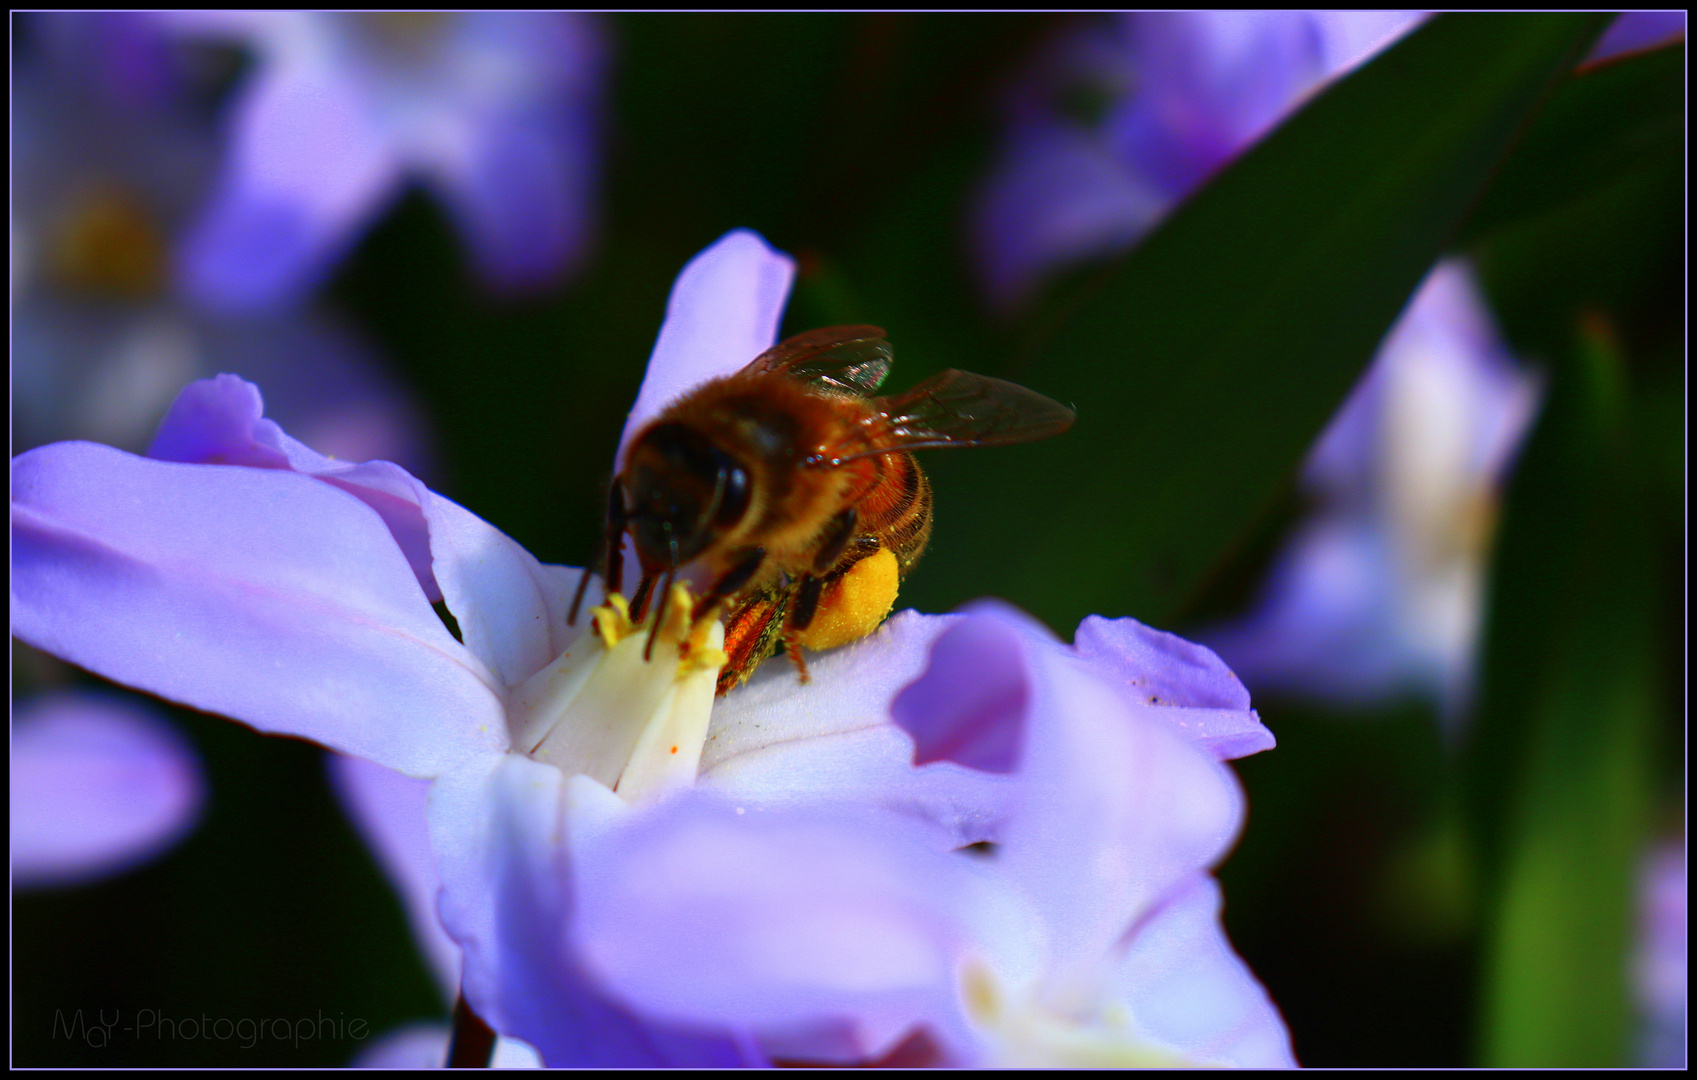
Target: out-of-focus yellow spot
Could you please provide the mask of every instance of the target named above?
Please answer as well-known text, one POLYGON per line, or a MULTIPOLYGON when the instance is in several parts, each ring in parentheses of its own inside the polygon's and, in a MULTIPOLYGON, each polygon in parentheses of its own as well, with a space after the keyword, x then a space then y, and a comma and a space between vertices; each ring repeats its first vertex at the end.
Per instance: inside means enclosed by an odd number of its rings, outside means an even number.
POLYGON ((896 599, 899 583, 898 565, 894 554, 887 549, 881 550, 855 563, 848 572, 824 590, 814 617, 807 629, 798 635, 799 643, 805 648, 816 651, 834 648, 862 638, 873 632, 889 613, 896 599))
POLYGON ((165 245, 150 216, 134 198, 113 189, 96 189, 81 196, 62 219, 47 252, 50 272, 64 287, 127 297, 148 296, 163 289, 166 278, 165 245))

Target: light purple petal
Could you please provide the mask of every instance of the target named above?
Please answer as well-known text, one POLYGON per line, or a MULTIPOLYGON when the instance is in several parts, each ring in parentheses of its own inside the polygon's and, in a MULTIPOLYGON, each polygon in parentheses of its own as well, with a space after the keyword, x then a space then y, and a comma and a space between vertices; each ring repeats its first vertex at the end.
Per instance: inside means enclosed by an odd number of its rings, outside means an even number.
POLYGON ((1120 160, 1177 199, 1187 195, 1209 175, 1265 133, 1323 78, 1323 42, 1308 13, 1292 11, 1204 11, 1200 12, 1146 12, 1129 15, 1131 51, 1128 61, 1140 75, 1135 91, 1107 122, 1120 160))
POLYGON ((1249 710, 1250 693, 1211 650, 1169 633, 1151 628, 1131 618, 1110 619, 1095 615, 1084 618, 1075 634, 1074 650, 1102 673, 1112 675, 1128 686, 1128 700, 1143 704, 1230 710, 1249 710))
POLYGON ((430 776, 467 757, 499 751, 505 747, 504 713, 493 676, 444 629, 381 519, 365 504, 321 482, 284 471, 182 464, 140 458, 94 444, 68 443, 34 450, 12 460, 13 629, 21 639, 112 679, 269 731, 305 737, 414 775, 430 776))
POLYGON ((411 778, 364 759, 337 754, 326 756, 333 788, 401 899, 416 941, 436 978, 446 1003, 454 999, 460 984, 460 952, 441 926, 436 911, 440 880, 430 842, 427 814, 428 781, 411 778))
POLYGON ((914 737, 914 764, 945 760, 989 772, 1012 773, 1020 760, 1027 716, 1033 696, 1032 679, 1019 641, 992 620, 965 619, 950 627, 933 642, 928 663, 922 676, 904 688, 890 705, 891 718, 914 737))
POLYGON ((1434 268, 1388 336, 1371 368, 1311 452, 1302 478, 1323 504, 1279 556, 1251 613, 1235 624, 1206 631, 1204 637, 1250 685, 1354 706, 1382 701, 1405 689, 1424 692, 1439 702, 1447 719, 1460 717, 1470 697, 1488 536, 1486 518, 1503 478, 1533 420, 1540 395, 1540 382, 1513 360, 1494 326, 1466 264, 1451 260, 1434 268))
POLYGON ((1398 40, 1426 19, 1427 12, 1413 10, 1343 11, 1322 10, 1307 13, 1318 26, 1323 45, 1324 65, 1329 77, 1335 79, 1368 60, 1398 40))
POLYGON ((432 465, 427 421, 407 391, 382 364, 374 347, 355 331, 327 313, 315 310, 304 314, 197 322, 194 327, 203 351, 198 376, 230 371, 264 388, 266 414, 299 441, 331 459, 345 463, 378 460, 393 462, 422 477, 432 465))
POLYGON ((769 247, 756 232, 736 228, 691 260, 678 276, 668 301, 666 315, 635 403, 621 435, 619 457, 635 432, 670 402, 704 381, 739 371, 774 342, 795 271, 793 259, 769 247))
POLYGON ((716 702, 697 782, 744 805, 771 807, 831 799, 880 806, 932 824, 938 846, 950 848, 993 839, 1013 792, 1014 780, 945 760, 914 766, 914 739, 891 718, 892 700, 924 671, 933 639, 959 618, 902 611, 867 639, 809 658, 812 682, 802 687, 792 665, 780 657, 767 662, 749 683, 716 702))
POLYGON ((1199 636, 1258 692, 1311 693, 1344 703, 1364 704, 1381 697, 1401 679, 1403 649, 1398 631, 1386 544, 1369 522, 1333 517, 1311 521, 1295 537, 1270 570, 1262 592, 1244 621, 1200 632, 1199 636))
POLYGON ((599 137, 600 91, 607 47, 595 16, 568 12, 483 12, 458 15, 441 46, 439 87, 432 88, 440 97, 433 119, 438 131, 421 124, 424 112, 412 114, 410 154, 453 212, 479 271, 497 289, 520 290, 546 285, 568 271, 583 255, 592 230, 599 137))
POLYGON ((1229 946, 1219 919, 1223 898, 1213 877, 1199 873, 1182 884, 1135 930, 1115 977, 1117 991, 1141 1030, 1199 1064, 1252 1068, 1295 1067, 1289 1032, 1275 1006, 1242 959, 1229 946))
POLYGON ((699 1023, 753 1026, 766 1050, 778 1059, 849 1062, 880 1058, 919 1025, 957 1038, 956 967, 972 947, 973 911, 998 905, 995 888, 974 857, 934 851, 924 830, 911 820, 844 804, 820 804, 787 810, 740 809, 709 793, 689 792, 667 801, 620 828, 605 830, 581 851, 580 904, 572 930, 591 969, 614 991, 646 1013, 699 1023))
POLYGON ((975 233, 981 271, 991 303, 1005 308, 1023 302, 1040 279, 1059 268, 1086 259, 1114 254, 1129 247, 1158 221, 1172 203, 1171 195, 1149 184, 1115 158, 1101 135, 1046 118, 1026 123, 1009 134, 1005 148, 974 209, 975 233))
MULTIPOLYGON (((1032 900, 1050 925, 1057 962, 1068 965, 1101 955, 1145 909, 1179 881, 1223 857, 1243 822, 1243 796, 1232 771, 1169 725, 1143 719, 1126 704, 1118 688, 1055 645, 1045 629, 1018 610, 990 601, 969 606, 968 617, 1004 634, 1009 644, 1022 650, 1031 686, 1017 806, 1008 819, 997 858, 1001 868, 1032 900)), ((961 633, 962 623, 946 633, 961 633)))
POLYGON ((428 494, 424 486, 396 465, 386 462, 340 462, 324 456, 285 434, 276 423, 264 417, 264 404, 258 387, 235 376, 223 374, 185 386, 167 414, 147 453, 150 458, 188 463, 241 465, 262 469, 287 469, 318 478, 368 504, 383 520, 431 602, 443 599, 433 574, 429 532, 420 505, 428 494))
POLYGON ((432 492, 424 493, 435 580, 440 583, 445 602, 457 620, 466 647, 495 672, 503 689, 515 686, 559 656, 583 627, 567 628, 565 621, 581 570, 541 564, 519 544, 462 507, 432 492))
POLYGON ((1633 986, 1642 1026, 1639 1036, 1638 1064, 1649 1067, 1678 1068, 1685 1067, 1688 996, 1688 882, 1683 841, 1663 842, 1646 855, 1639 867, 1636 938, 1632 958, 1633 986))
POLYGON ((615 1001, 586 973, 566 940, 574 883, 567 829, 599 813, 617 815, 624 809, 615 795, 585 777, 566 778, 555 768, 514 755, 501 755, 442 778, 432 790, 428 815, 444 886, 439 909, 443 924, 462 947, 465 960, 463 991, 470 1006, 497 1031, 532 1043, 548 1067, 721 1066, 751 1063, 747 1047, 736 1040, 648 1021, 615 1001), (595 804, 596 794, 615 805, 595 804))
POLYGON ((1686 11, 1628 11, 1621 14, 1597 42, 1589 56, 1591 60, 1603 59, 1627 52, 1663 45, 1684 37, 1687 15, 1686 11))
POLYGON ((197 757, 185 739, 155 713, 118 697, 79 692, 58 694, 29 703, 14 716, 11 746, 11 866, 14 886, 60 885, 90 881, 127 870, 160 854, 184 836, 197 822, 206 791, 197 757))
POLYGON ((1428 275, 1386 337, 1373 364, 1319 439, 1304 467, 1304 482, 1324 495, 1357 500, 1371 499, 1382 482, 1385 455, 1395 448, 1385 442, 1402 369, 1431 369, 1446 391, 1443 400, 1433 401, 1429 426, 1439 433, 1427 439, 1432 453, 1460 459, 1450 470, 1486 482, 1506 468, 1536 413, 1539 385, 1512 357, 1492 319, 1469 267, 1461 260, 1445 260, 1428 275))
POLYGON ((1004 150, 975 212, 974 229, 988 296, 997 305, 1016 305, 1045 276, 1082 260, 1117 253, 1133 244, 1174 206, 1303 103, 1310 93, 1395 40, 1423 16, 1413 12, 1200 11, 1196 12, 1136 12, 1072 29, 1041 54, 1009 100, 1010 127, 1004 150), (1067 104, 1082 92, 1106 98, 1107 113, 1101 118, 1068 115, 1067 104))
POLYGON ((251 311, 289 304, 309 289, 398 186, 401 163, 384 131, 371 123, 364 89, 317 54, 305 51, 273 53, 236 104, 231 124, 232 154, 204 217, 185 239, 179 268, 185 290, 213 310, 251 311))
POLYGON ((513 292, 545 286, 575 267, 586 249, 592 222, 596 124, 590 103, 560 102, 555 107, 473 119, 476 142, 465 159, 440 168, 434 184, 456 221, 477 272, 498 290, 513 292))
POLYGON ((1122 684, 1127 702, 1142 716, 1170 724, 1223 761, 1274 748, 1275 740, 1251 708, 1248 691, 1212 650, 1169 633, 1150 628, 1130 618, 1113 619, 1089 615, 1075 633, 1075 650, 1096 672, 1122 684))

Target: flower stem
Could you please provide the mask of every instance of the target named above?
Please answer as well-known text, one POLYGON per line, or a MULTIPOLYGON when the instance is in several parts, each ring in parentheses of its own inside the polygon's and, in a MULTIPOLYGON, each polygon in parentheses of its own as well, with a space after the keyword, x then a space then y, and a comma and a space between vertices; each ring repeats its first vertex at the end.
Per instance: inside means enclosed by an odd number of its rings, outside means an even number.
POLYGON ((495 1032, 471 1010, 462 993, 456 1000, 453 1012, 453 1028, 446 1066, 450 1068, 486 1068, 490 1065, 496 1040, 495 1032))

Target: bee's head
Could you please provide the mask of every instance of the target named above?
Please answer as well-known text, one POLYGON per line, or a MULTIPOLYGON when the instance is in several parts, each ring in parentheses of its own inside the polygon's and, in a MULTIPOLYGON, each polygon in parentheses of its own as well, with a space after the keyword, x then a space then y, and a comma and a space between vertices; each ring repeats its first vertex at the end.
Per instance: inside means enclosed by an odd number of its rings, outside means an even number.
POLYGON ((748 509, 751 486, 748 470, 699 431, 678 422, 663 422, 650 427, 631 444, 620 479, 624 489, 625 520, 644 566, 679 567, 700 555, 717 539, 739 523, 748 509))

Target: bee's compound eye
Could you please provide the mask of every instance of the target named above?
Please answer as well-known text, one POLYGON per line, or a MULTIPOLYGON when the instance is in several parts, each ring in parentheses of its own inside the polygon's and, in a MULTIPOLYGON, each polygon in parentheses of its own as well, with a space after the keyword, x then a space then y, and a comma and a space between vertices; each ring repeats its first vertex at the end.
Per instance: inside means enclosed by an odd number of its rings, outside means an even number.
POLYGON ((751 486, 749 474, 736 459, 719 448, 705 434, 686 424, 670 422, 658 424, 643 434, 633 446, 628 461, 631 530, 640 550, 687 562, 706 548, 718 533, 740 521, 749 506, 751 486))
POLYGON ((740 521, 746 512, 749 504, 751 483, 747 471, 739 464, 727 456, 721 455, 722 496, 715 516, 715 523, 723 528, 732 527, 740 521))

